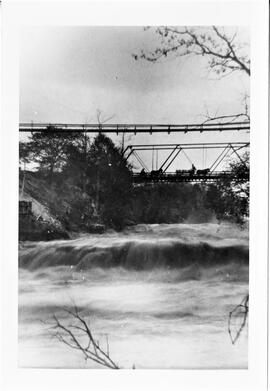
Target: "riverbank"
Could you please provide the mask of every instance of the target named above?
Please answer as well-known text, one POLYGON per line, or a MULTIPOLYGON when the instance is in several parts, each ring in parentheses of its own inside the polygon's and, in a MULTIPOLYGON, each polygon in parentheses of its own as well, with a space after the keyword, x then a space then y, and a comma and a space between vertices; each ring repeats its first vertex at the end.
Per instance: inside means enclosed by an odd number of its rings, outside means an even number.
MULTIPOLYGON (((103 224, 98 223, 95 215, 90 218, 85 216, 78 205, 74 206, 73 203, 74 198, 79 190, 71 186, 66 186, 65 191, 61 191, 56 183, 50 184, 47 177, 38 172, 26 171, 20 171, 19 182, 19 241, 47 241, 59 239, 70 239, 85 233, 104 233, 108 227, 103 224)), ((85 204, 91 204, 89 197, 85 196, 85 204)))
MULTIPOLYGON (((153 185, 143 185, 131 187, 123 202, 117 198, 111 197, 111 193, 104 188, 104 196, 94 190, 85 192, 74 184, 74 181, 63 181, 63 173, 55 173, 52 181, 43 172, 20 171, 20 190, 19 240, 45 241, 59 239, 67 239, 73 237, 73 233, 81 234, 82 233, 101 234, 111 229, 119 232, 138 224, 147 224, 206 223, 226 220, 244 224, 246 219, 244 212, 240 217, 241 207, 237 209, 239 213, 233 217, 227 214, 228 205, 231 209, 234 203, 232 199, 221 213, 215 212, 215 206, 217 202, 217 194, 212 184, 191 184, 187 183, 179 184, 162 183, 153 185)), ((115 191, 121 191, 117 186, 115 191)))

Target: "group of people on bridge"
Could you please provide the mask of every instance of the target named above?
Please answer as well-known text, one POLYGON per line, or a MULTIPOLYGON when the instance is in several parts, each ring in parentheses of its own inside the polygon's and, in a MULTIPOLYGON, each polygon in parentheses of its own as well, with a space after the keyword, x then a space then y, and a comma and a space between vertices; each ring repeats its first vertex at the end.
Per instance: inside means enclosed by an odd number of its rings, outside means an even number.
MULTIPOLYGON (((192 176, 197 175, 201 176, 206 175, 210 173, 210 168, 203 169, 199 169, 197 170, 193 163, 192 166, 190 170, 176 170, 175 172, 175 176, 179 177, 182 176, 192 176)), ((140 176, 143 177, 157 178, 162 176, 164 173, 163 169, 161 168, 157 170, 153 170, 149 173, 146 172, 144 168, 143 168, 140 173, 140 176)))
POLYGON ((189 170, 176 170, 176 175, 187 175, 187 174, 191 176, 198 175, 200 176, 209 174, 210 172, 210 168, 200 169, 197 170, 193 163, 192 165, 192 168, 189 170))

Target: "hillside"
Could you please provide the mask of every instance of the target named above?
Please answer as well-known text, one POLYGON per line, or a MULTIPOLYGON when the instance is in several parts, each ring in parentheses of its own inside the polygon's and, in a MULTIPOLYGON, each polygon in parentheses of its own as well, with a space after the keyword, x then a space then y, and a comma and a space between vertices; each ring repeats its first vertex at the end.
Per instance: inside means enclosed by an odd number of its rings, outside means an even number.
POLYGON ((52 184, 50 184, 47 178, 39 172, 25 171, 20 171, 19 178, 19 200, 22 205, 22 200, 31 204, 31 215, 26 215, 20 212, 19 225, 19 236, 20 240, 47 240, 61 238, 68 238, 78 231, 101 231, 103 227, 96 224, 91 224, 88 218, 88 227, 83 224, 84 214, 80 215, 81 211, 79 207, 75 208, 77 213, 74 213, 74 202, 77 194, 79 198, 83 197, 87 203, 91 201, 87 195, 82 193, 80 189, 67 184, 59 188, 57 181, 52 184), (78 215, 74 219, 74 214, 78 215))

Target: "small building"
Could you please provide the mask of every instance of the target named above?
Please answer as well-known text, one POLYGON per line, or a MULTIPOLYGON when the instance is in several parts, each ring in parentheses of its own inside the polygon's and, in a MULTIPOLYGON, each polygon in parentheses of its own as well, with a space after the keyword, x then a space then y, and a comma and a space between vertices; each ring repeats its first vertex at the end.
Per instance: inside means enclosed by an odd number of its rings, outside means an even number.
POLYGON ((19 215, 31 215, 32 213, 32 202, 30 201, 20 200, 19 203, 19 215))

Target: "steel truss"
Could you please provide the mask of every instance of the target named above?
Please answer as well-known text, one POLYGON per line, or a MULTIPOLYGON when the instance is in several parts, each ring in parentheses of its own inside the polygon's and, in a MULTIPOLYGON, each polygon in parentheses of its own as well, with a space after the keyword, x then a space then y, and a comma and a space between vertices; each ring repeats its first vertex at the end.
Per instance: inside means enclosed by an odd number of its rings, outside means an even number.
POLYGON ((153 144, 149 145, 143 144, 131 145, 127 146, 124 152, 124 157, 126 154, 126 161, 133 155, 138 161, 142 167, 146 172, 150 172, 146 165, 141 158, 138 153, 140 151, 153 151, 151 152, 163 150, 171 151, 165 161, 160 165, 159 170, 162 170, 163 173, 166 173, 168 169, 180 153, 184 153, 188 160, 192 163, 187 155, 185 151, 188 150, 197 150, 204 149, 202 150, 213 149, 221 149, 221 152, 216 159, 209 168, 209 173, 215 172, 223 160, 231 153, 230 156, 234 154, 237 156, 240 161, 242 161, 241 157, 238 153, 238 151, 244 148, 249 148, 250 144, 249 142, 234 142, 230 143, 208 143, 176 144, 153 144))

